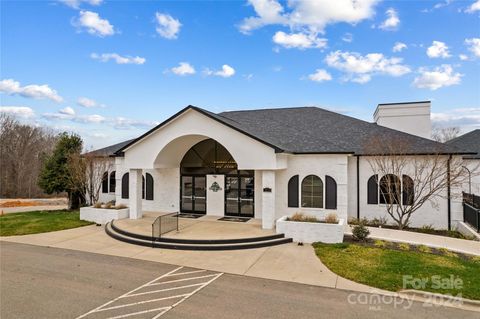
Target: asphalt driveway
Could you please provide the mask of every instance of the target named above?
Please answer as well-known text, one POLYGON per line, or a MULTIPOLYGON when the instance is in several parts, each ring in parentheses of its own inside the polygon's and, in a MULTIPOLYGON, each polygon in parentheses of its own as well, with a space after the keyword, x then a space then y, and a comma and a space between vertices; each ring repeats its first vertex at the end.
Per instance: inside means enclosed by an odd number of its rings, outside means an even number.
POLYGON ((55 248, 42 247, 15 243, 0 242, 1 261, 0 288, 1 318, 103 318, 247 318, 317 318, 321 317, 350 318, 479 318, 477 313, 452 308, 426 306, 421 303, 374 304, 361 304, 358 293, 295 283, 226 274, 204 270, 126 258, 55 248))

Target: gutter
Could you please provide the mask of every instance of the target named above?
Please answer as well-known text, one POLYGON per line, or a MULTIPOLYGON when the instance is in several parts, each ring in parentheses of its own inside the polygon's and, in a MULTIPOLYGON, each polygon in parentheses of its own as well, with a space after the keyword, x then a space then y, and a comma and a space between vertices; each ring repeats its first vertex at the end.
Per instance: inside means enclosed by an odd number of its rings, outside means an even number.
POLYGON ((450 181, 451 177, 450 175, 451 163, 452 155, 450 155, 448 160, 447 163, 447 189, 448 207, 447 211, 448 215, 448 230, 451 230, 451 179, 450 181))
POLYGON ((360 156, 356 156, 357 158, 357 170, 356 168, 357 177, 356 175, 357 181, 357 217, 358 222, 360 219, 360 181, 359 170, 360 164, 359 162, 360 156))

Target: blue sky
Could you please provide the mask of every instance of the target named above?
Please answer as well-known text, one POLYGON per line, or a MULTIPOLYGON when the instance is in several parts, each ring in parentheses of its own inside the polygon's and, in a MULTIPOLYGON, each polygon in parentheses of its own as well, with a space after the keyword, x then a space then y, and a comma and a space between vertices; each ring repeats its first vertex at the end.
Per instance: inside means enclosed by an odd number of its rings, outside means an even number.
POLYGON ((272 0, 230 1, 130 1, 86 0, 51 1, 5 1, 1 0, 1 50, 0 109, 17 115, 21 120, 80 133, 87 147, 101 147, 137 136, 189 104, 196 105, 215 112, 244 109, 314 105, 331 109, 370 121, 377 103, 423 100, 432 100, 432 117, 437 126, 457 125, 465 131, 480 127, 480 1, 377 1, 329 0, 284 2, 272 0))

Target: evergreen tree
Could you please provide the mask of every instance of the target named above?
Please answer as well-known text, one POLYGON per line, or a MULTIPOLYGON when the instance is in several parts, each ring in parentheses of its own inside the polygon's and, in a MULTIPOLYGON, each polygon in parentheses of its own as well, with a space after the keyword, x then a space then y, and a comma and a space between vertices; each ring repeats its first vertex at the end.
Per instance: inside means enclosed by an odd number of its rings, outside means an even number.
POLYGON ((78 192, 74 190, 70 182, 71 178, 68 162, 70 157, 75 154, 80 154, 82 150, 83 144, 81 137, 77 134, 64 132, 59 135, 58 141, 52 154, 52 155, 45 160, 44 165, 39 177, 39 185, 47 194, 66 192, 68 195, 70 209, 75 209, 79 207, 82 200, 78 192))

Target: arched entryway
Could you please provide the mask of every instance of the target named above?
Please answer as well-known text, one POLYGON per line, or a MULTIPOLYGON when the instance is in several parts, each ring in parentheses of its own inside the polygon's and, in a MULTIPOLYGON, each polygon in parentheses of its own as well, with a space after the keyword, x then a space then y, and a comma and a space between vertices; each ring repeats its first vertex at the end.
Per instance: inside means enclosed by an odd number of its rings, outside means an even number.
POLYGON ((208 206, 218 204, 207 201, 219 201, 219 197, 212 194, 216 195, 220 192, 224 193, 223 200, 224 213, 228 216, 235 216, 254 217, 254 171, 248 170, 239 170, 236 162, 228 150, 219 143, 212 139, 205 139, 191 147, 185 154, 180 164, 181 179, 180 192, 180 209, 182 212, 198 214, 206 214, 208 206), (209 176, 222 177, 218 179, 221 183, 215 182, 208 183, 209 176), (212 195, 209 199, 208 195, 209 191, 212 195))

